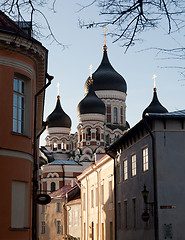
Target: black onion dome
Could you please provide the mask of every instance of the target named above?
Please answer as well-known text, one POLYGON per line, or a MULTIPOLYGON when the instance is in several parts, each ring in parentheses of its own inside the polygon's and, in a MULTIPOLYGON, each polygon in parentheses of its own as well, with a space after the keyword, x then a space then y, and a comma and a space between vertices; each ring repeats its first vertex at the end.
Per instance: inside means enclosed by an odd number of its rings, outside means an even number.
POLYGON ((163 107, 161 103, 159 101, 157 95, 156 89, 154 88, 153 98, 150 104, 143 112, 142 116, 144 117, 146 113, 166 113, 169 111, 164 107, 163 107))
MULTIPOLYGON (((104 52, 103 56, 102 61, 98 68, 92 75, 94 87, 94 90, 115 90, 120 91, 126 93, 127 91, 127 86, 126 82, 122 76, 118 73, 115 70, 110 63, 108 57, 106 49, 106 46, 104 46, 104 52)), ((89 90, 89 78, 88 78, 85 84, 85 92, 87 93, 89 90)))
POLYGON ((57 99, 57 103, 55 108, 53 112, 48 116, 46 121, 47 125, 49 128, 52 127, 58 127, 71 128, 71 120, 70 118, 63 110, 60 103, 60 98, 58 95, 57 99))
POLYGON ((105 115, 105 112, 106 110, 104 102, 98 98, 98 97, 94 91, 94 89, 93 84, 90 84, 89 91, 82 101, 78 104, 78 108, 77 109, 79 114, 83 114, 96 113, 105 115))

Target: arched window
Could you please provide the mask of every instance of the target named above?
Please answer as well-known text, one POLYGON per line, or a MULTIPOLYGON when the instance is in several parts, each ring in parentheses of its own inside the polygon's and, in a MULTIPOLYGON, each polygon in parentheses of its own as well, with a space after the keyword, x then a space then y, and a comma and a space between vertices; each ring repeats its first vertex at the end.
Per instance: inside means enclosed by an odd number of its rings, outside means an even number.
POLYGON ((55 191, 56 186, 55 182, 51 182, 51 192, 55 191))
POLYGON ((111 104, 107 105, 107 122, 108 124, 111 123, 111 105, 109 105, 111 104))
POLYGON ((115 140, 116 142, 119 138, 119 135, 115 135, 115 140))
POLYGON ((106 145, 109 146, 110 144, 110 138, 108 133, 106 136, 106 145))
POLYGON ((86 141, 91 140, 91 129, 89 128, 87 128, 86 133, 86 140, 88 140, 86 141))
POLYGON ((118 123, 118 112, 117 107, 114 107, 114 123, 118 123))
POLYGON ((57 151, 57 141, 55 140, 53 144, 53 151, 57 151))
POLYGON ((96 140, 100 141, 100 129, 98 128, 96 128, 96 140))
POLYGON ((123 124, 123 109, 122 105, 120 110, 121 120, 121 124, 123 124))
POLYGON ((62 144, 62 150, 66 150, 66 143, 63 139, 62 144))

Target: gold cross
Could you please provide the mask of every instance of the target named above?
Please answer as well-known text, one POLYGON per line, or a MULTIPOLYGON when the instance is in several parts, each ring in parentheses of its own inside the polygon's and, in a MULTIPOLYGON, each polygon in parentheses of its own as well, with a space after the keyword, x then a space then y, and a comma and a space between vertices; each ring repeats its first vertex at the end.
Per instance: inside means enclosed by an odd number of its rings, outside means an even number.
POLYGON ((103 30, 104 36, 104 45, 106 45, 106 32, 108 29, 104 27, 104 32, 103 30))
POLYGON ((57 89, 58 95, 59 97, 59 92, 60 84, 58 81, 57 85, 57 89))
POLYGON ((92 81, 92 67, 93 69, 92 63, 89 68, 90 70, 90 78, 92 81))
POLYGON ((152 79, 154 80, 154 88, 156 88, 156 78, 157 78, 156 74, 154 74, 152 79))

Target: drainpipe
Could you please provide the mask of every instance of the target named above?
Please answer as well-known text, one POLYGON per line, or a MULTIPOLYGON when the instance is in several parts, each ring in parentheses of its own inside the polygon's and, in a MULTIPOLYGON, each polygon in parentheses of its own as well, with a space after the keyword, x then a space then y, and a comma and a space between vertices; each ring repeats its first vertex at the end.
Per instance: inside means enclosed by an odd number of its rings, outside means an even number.
POLYGON ((62 166, 63 176, 63 182, 62 186, 64 187, 65 185, 65 176, 64 165, 60 165, 62 166))
POLYGON ((154 135, 151 130, 146 119, 147 118, 143 118, 143 120, 144 124, 150 135, 152 140, 152 154, 153 162, 152 160, 153 168, 153 181, 154 197, 154 222, 155 236, 155 240, 159 240, 159 234, 158 217, 158 205, 157 188, 157 171, 156 154, 156 150, 155 148, 156 144, 154 135))
POLYGON ((47 87, 51 84, 51 82, 54 77, 46 73, 46 78, 48 79, 48 83, 44 85, 42 89, 35 94, 34 111, 34 133, 33 152, 33 176, 32 180, 33 184, 32 203, 32 240, 37 240, 38 238, 38 234, 37 227, 38 223, 37 214, 37 207, 36 198, 38 187, 38 167, 37 150, 38 144, 37 140, 40 135, 39 133, 37 136, 37 110, 38 96, 45 91, 47 87))
POLYGON ((114 155, 109 152, 107 150, 106 152, 114 161, 114 200, 113 198, 114 202, 114 229, 115 231, 114 236, 115 238, 113 239, 117 240, 117 206, 116 201, 117 203, 116 188, 116 157, 112 156, 114 155))

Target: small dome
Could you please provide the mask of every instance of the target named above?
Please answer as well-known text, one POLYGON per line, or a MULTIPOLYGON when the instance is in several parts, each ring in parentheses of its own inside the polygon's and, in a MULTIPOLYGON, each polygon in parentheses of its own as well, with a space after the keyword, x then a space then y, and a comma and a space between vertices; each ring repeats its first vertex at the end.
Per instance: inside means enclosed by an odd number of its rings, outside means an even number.
POLYGON ((47 125, 49 128, 52 127, 58 127, 71 128, 71 120, 70 118, 63 110, 60 103, 60 98, 58 95, 57 99, 57 103, 55 108, 53 112, 48 116, 46 121, 47 125))
POLYGON ((158 99, 157 95, 156 88, 154 88, 153 98, 150 104, 143 112, 142 117, 144 117, 146 113, 166 113, 169 111, 164 107, 162 106, 158 99))
MULTIPOLYGON (((106 48, 104 45, 104 52, 103 56, 102 61, 97 70, 93 73, 92 77, 93 79, 94 91, 101 90, 115 90, 120 91, 126 93, 127 91, 127 86, 126 82, 122 76, 114 70, 114 69, 110 63, 108 57, 106 48)), ((85 92, 87 93, 89 90, 89 77, 86 81, 85 86, 85 92)))
POLYGON ((78 105, 78 107, 77 109, 79 114, 83 114, 96 113, 105 115, 105 112, 106 110, 104 102, 98 98, 98 97, 95 93, 93 88, 94 88, 93 84, 90 84, 89 91, 87 95, 84 98, 78 105))

